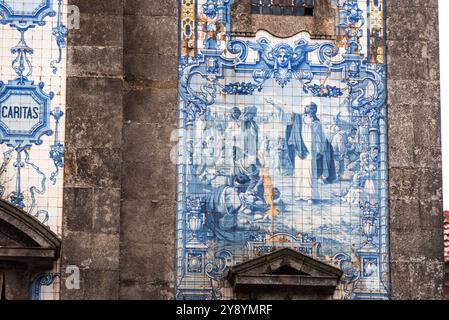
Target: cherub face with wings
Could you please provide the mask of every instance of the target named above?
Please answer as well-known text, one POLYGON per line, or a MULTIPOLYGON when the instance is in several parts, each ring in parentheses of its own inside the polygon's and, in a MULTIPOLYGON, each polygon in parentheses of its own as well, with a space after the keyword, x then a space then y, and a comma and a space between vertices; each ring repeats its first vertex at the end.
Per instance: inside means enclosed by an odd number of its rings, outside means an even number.
POLYGON ((292 57, 293 56, 293 52, 292 48, 288 45, 284 44, 280 44, 273 49, 272 54, 273 58, 276 60, 277 66, 277 67, 282 68, 287 68, 290 66, 292 57))
POLYGON ((304 64, 307 63, 307 54, 317 49, 320 46, 316 44, 309 44, 305 39, 300 39, 292 46, 286 43, 277 44, 276 46, 272 47, 269 40, 265 38, 261 38, 254 42, 248 42, 248 46, 252 49, 258 52, 263 61, 268 68, 262 72, 256 73, 256 75, 267 79, 274 75, 275 79, 281 86, 285 86, 289 82, 292 77, 300 79, 300 72, 304 64))

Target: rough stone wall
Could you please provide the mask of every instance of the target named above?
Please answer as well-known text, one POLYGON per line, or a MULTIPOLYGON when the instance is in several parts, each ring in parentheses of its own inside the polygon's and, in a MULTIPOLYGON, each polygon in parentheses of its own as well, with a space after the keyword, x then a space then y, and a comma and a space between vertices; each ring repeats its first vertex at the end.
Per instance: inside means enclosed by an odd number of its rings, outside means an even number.
POLYGON ((120 299, 174 299, 174 291, 176 192, 176 166, 170 162, 170 152, 175 144, 170 142, 171 132, 177 128, 177 57, 178 49, 177 0, 127 0, 125 6, 124 29, 124 62, 125 84, 123 107, 124 117, 123 133, 122 192, 121 219, 120 280, 120 299))
POLYGON ((437 0, 428 1, 424 7, 418 0, 389 0, 387 4, 388 90, 390 217, 390 236, 392 299, 437 299, 442 297, 443 277, 442 176, 440 121, 439 53, 438 42, 438 8, 437 0))
POLYGON ((445 268, 444 289, 444 293, 447 299, 448 297, 449 299, 449 211, 445 211, 444 216, 445 217, 444 224, 444 246, 445 258, 444 256, 445 264, 445 268))
MULTIPOLYGON (((175 167, 169 161, 170 133, 176 126, 177 82, 177 0, 141 0, 70 0, 81 10, 81 30, 71 30, 69 34, 67 101, 67 119, 62 272, 64 284, 65 266, 73 264, 81 267, 81 290, 68 290, 62 285, 62 299, 126 299, 173 298, 175 247, 175 167)), ((426 10, 419 1, 389 0, 387 14, 389 114, 389 142, 391 237, 391 263, 392 297, 396 299, 439 298, 442 292, 443 266, 440 117, 437 13, 437 0, 426 2, 426 10)))
POLYGON ((71 0, 69 4, 77 5, 81 13, 81 29, 69 31, 68 46, 67 113, 63 222, 62 285, 67 277, 64 271, 67 265, 76 265, 81 268, 80 290, 68 290, 63 284, 61 288, 61 299, 119 299, 120 214, 121 170, 121 156, 123 112, 122 96, 123 84, 123 0, 71 0))
POLYGON ((81 13, 81 30, 70 30, 68 44, 67 138, 64 196, 64 214, 62 271, 68 265, 78 265, 81 270, 81 290, 68 290, 62 286, 62 299, 168 299, 174 297, 176 188, 175 165, 170 162, 170 152, 174 145, 170 140, 171 132, 177 128, 177 0, 141 0, 72 0, 71 4, 78 5, 81 13))

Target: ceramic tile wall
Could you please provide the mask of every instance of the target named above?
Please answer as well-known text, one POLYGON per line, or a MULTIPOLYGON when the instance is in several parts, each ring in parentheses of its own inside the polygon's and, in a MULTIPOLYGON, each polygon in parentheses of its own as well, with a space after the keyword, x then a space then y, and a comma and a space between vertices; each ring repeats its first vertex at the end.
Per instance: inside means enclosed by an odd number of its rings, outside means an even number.
MULTIPOLYGON (((0 196, 11 202, 39 220, 59 236, 62 236, 62 204, 64 125, 65 121, 66 59, 65 42, 66 36, 67 10, 66 1, 58 0, 0 0, 0 82, 0 139, 0 196)), ((58 267, 56 263, 53 273, 39 276, 33 285, 33 289, 30 294, 32 299, 59 299, 59 286, 58 267)))
POLYGON ((335 299, 387 299, 389 295, 386 108, 383 0, 346 0, 334 1, 337 37, 333 40, 313 40, 306 31, 287 39, 279 39, 265 31, 259 31, 253 38, 232 38, 230 32, 230 9, 234 0, 180 0, 179 116, 177 238, 177 299, 214 299, 233 298, 224 278, 230 266, 281 247, 287 246, 341 268, 345 274, 335 299))

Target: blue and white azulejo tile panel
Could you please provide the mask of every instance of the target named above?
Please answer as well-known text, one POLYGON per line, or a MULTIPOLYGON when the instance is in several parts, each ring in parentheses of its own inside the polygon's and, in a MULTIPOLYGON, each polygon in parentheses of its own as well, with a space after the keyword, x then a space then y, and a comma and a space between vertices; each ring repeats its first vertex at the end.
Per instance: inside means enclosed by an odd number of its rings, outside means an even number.
MULTIPOLYGON (((62 197, 65 115, 66 99, 66 34, 67 8, 65 0, 0 0, 0 37, 1 41, 0 84, 0 196, 38 219, 58 235, 62 236, 62 197)), ((31 299, 58 299, 59 291, 58 264, 53 273, 39 276, 30 295, 31 299)))
POLYGON ((226 286, 225 275, 230 266, 286 246, 341 268, 345 274, 335 299, 389 299, 387 179, 387 154, 384 13, 385 0, 332 0, 336 22, 336 34, 333 40, 312 39, 306 31, 287 39, 277 38, 266 31, 260 31, 253 37, 233 37, 230 32, 230 13, 234 0, 180 0, 179 119, 177 218, 177 299, 232 299, 232 291, 226 286))

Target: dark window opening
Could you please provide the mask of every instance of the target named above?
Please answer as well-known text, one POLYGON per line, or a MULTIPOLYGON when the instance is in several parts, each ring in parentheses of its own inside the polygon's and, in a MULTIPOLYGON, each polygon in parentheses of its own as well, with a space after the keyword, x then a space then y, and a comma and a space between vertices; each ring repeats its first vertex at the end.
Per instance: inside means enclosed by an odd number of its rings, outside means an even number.
POLYGON ((251 0, 251 13, 254 14, 273 15, 296 16, 314 16, 314 0, 251 0))

